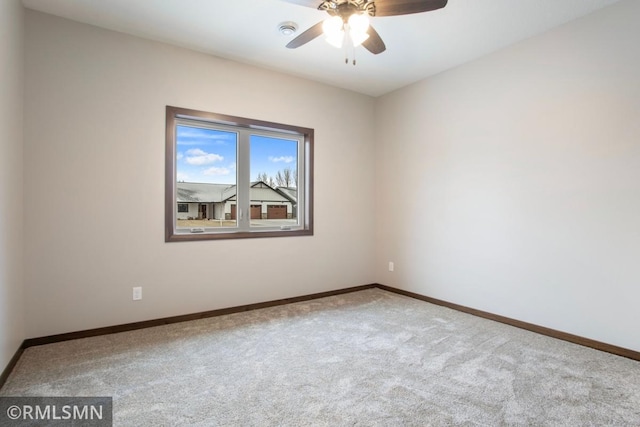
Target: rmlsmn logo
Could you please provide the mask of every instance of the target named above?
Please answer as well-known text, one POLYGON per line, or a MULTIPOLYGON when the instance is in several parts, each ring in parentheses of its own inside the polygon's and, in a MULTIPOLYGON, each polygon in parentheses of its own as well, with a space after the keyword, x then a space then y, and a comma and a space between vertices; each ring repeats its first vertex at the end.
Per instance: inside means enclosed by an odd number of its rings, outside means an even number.
POLYGON ((15 426, 20 427, 25 426, 42 425, 41 421, 46 421, 46 425, 55 426, 66 426, 79 425, 77 421, 82 421, 81 426, 112 426, 113 409, 112 409, 112 397, 0 397, 0 426, 15 426))

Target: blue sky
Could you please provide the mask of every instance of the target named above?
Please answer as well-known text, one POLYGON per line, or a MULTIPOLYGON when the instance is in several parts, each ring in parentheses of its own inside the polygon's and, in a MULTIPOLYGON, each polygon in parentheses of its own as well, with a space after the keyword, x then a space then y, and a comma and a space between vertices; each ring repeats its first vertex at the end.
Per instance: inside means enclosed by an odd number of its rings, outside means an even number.
MULTIPOLYGON (((179 125, 177 129, 177 181, 230 184, 236 184, 237 145, 235 132, 191 127, 179 125)), ((250 157, 251 167, 250 177, 253 182, 260 173, 264 172, 275 178, 277 171, 287 168, 296 170, 297 148, 297 141, 255 135, 251 135, 251 153, 250 157)))

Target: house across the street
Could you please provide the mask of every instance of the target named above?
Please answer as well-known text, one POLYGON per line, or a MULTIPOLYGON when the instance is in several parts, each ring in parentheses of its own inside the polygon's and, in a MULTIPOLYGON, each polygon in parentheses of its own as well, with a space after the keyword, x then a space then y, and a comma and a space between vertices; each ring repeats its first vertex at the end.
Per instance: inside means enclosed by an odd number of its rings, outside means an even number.
MULTIPOLYGON (((236 185, 205 183, 178 182, 176 187, 177 199, 177 219, 216 219, 235 220, 237 216, 236 199, 236 185)), ((250 189, 250 199, 251 219, 295 219, 297 196, 296 188, 285 187, 275 189, 262 181, 252 182, 250 189)))

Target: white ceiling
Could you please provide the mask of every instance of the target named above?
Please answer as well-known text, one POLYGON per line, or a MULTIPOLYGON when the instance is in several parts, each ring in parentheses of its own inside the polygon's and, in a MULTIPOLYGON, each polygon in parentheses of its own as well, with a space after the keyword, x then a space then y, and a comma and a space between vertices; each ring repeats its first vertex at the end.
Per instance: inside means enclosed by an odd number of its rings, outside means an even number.
POLYGON ((325 12, 277 0, 22 0, 25 7, 114 30, 193 49, 229 59, 291 74, 374 96, 380 95, 469 61, 597 10, 620 0, 450 0, 444 9, 420 14, 372 18, 372 24, 386 43, 387 51, 374 56, 362 48, 356 50, 357 66, 344 64, 344 51, 332 47, 320 37, 295 50, 284 48, 292 37, 285 37, 277 31, 278 24, 284 21, 295 21, 299 26, 298 34, 328 16, 325 12))

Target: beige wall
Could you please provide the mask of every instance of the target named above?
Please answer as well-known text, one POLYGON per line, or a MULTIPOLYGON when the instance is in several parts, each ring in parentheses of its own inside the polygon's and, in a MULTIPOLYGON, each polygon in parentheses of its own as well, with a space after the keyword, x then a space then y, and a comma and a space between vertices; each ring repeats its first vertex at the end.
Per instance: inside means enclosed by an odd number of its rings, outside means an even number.
MULTIPOLYGON (((640 3, 628 0, 543 35, 377 99, 30 11, 26 12, 26 62, 24 191, 26 331, 21 328, 20 267, 21 232, 5 216, 21 224, 21 183, 3 187, 0 203, 3 230, 0 262, 13 266, 3 272, 0 294, 3 321, 0 333, 3 357, 15 351, 19 339, 196 312, 341 288, 375 281, 640 351, 637 332, 640 271, 640 143, 639 51, 634 44, 640 37, 633 18, 640 15, 640 3), (164 168, 164 105, 172 105, 316 128, 315 237, 169 244, 163 242, 164 168), (131 286, 144 286, 143 301, 131 302, 131 286), (395 261, 396 272, 387 272, 387 261, 395 261)), ((3 173, 21 177, 21 157, 20 125, 5 125, 7 114, 1 116, 3 173)), ((18 123, 21 79, 18 64, 0 83, 17 93, 0 101, 18 123)), ((20 56, 20 30, 2 41, 2 59, 20 56)), ((1 17, 17 29, 18 3, 3 3, 1 17)))
POLYGON ((24 338, 22 254, 23 250, 23 127, 23 58, 24 54, 23 39, 23 10, 19 0, 0 0, 0 172, 0 373, 18 348, 24 338))
POLYGON ((437 298, 640 351, 640 285, 640 50, 639 1, 628 0, 489 56, 382 97, 376 101, 377 147, 376 179, 378 199, 377 281, 437 298), (395 273, 387 272, 387 261, 395 261, 395 273))
POLYGON ((372 147, 373 98, 190 51, 81 24, 27 10, 25 114, 29 121, 25 129, 25 262, 27 337, 34 337, 284 298, 374 282, 374 212, 374 153, 372 147), (164 243, 164 133, 166 104, 313 128, 315 133, 315 236, 308 237, 177 243, 164 243), (132 302, 132 286, 143 286, 143 301, 132 302))

